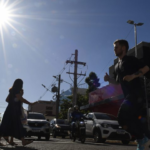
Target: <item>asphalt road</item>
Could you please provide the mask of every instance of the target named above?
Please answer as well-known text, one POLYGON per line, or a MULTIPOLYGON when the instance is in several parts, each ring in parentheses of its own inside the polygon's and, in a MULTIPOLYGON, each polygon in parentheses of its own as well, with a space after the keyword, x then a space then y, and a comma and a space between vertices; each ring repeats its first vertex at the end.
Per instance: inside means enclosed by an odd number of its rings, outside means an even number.
MULTIPOLYGON (((78 142, 72 142, 70 139, 52 138, 48 141, 43 140, 45 139, 38 140, 35 136, 35 139, 33 143, 24 147, 21 145, 21 141, 15 140, 15 142, 19 145, 15 147, 9 146, 11 145, 7 145, 4 147, 0 147, 0 150, 12 150, 10 149, 17 150, 136 150, 136 144, 132 142, 128 145, 124 145, 119 141, 106 141, 106 143, 105 144, 101 143, 95 144, 92 139, 87 139, 85 143, 83 144, 77 141, 78 142)), ((5 145, 5 141, 3 140, 2 141, 5 145)))

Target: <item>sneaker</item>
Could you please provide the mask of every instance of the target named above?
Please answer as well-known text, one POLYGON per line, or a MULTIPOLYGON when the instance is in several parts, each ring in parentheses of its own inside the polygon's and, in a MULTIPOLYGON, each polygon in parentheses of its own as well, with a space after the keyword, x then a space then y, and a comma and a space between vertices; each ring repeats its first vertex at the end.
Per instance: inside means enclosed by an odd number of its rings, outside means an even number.
POLYGON ((149 148, 150 142, 150 140, 146 137, 142 138, 144 139, 137 140, 138 145, 137 146, 137 150, 150 150, 149 148))

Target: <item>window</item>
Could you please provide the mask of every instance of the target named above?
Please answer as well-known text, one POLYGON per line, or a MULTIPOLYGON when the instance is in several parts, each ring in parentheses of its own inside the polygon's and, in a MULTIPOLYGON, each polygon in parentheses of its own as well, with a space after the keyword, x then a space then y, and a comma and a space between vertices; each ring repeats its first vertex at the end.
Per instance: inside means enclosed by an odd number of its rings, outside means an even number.
POLYGON ((36 119, 45 120, 45 119, 44 115, 40 114, 28 114, 28 119, 36 119))
POLYGON ((93 114, 88 114, 88 118, 92 118, 93 120, 93 114))
POLYGON ((30 112, 31 108, 31 105, 28 105, 28 109, 30 112))
POLYGON ((54 109, 50 106, 46 106, 46 110, 51 110, 54 109))
POLYGON ((51 116, 52 115, 52 111, 46 111, 45 114, 47 116, 51 116))
POLYGON ((107 114, 95 114, 96 119, 109 120, 117 120, 117 118, 115 116, 107 114))

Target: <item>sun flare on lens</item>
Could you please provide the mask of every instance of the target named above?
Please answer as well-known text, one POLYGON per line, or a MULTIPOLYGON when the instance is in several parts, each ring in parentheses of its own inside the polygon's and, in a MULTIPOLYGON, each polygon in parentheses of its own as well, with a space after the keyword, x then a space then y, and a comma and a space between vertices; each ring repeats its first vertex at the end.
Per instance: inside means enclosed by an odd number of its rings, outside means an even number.
POLYGON ((9 22, 11 14, 10 13, 9 9, 2 3, 0 3, 0 27, 4 25, 8 22, 9 22))
MULTIPOLYGON (((37 47, 29 40, 27 36, 24 35, 24 32, 26 32, 26 28, 29 30, 34 30, 23 23, 21 22, 29 21, 26 19, 35 20, 42 20, 40 21, 46 20, 42 18, 44 17, 39 17, 39 13, 32 15, 29 11, 29 15, 27 9, 31 7, 28 5, 24 5, 25 0, 0 0, 0 57, 2 52, 4 56, 3 56, 4 58, 6 70, 7 70, 8 66, 8 63, 6 54, 8 47, 6 46, 11 46, 15 49, 19 43, 20 40, 24 42, 27 46, 29 46, 31 50, 35 50, 37 47), (13 40, 15 36, 15 38, 16 40, 9 43, 9 45, 5 45, 8 40, 9 36, 11 41, 13 35, 13 40)), ((37 54, 40 55, 39 52, 36 51, 37 54)), ((46 19, 47 21, 47 18, 46 19)))

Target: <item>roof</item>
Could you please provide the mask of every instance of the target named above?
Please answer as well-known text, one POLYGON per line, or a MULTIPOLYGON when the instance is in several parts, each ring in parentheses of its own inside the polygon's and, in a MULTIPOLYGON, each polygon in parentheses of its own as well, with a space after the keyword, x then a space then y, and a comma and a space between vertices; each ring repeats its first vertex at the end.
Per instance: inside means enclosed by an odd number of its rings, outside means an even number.
POLYGON ((42 113, 36 112, 29 112, 29 114, 41 114, 44 115, 42 113))
POLYGON ((96 112, 91 112, 89 113, 100 114, 107 114, 113 116, 115 115, 113 115, 108 113, 96 112))
POLYGON ((40 100, 39 99, 38 103, 55 103, 57 102, 50 100, 52 101, 40 100))

